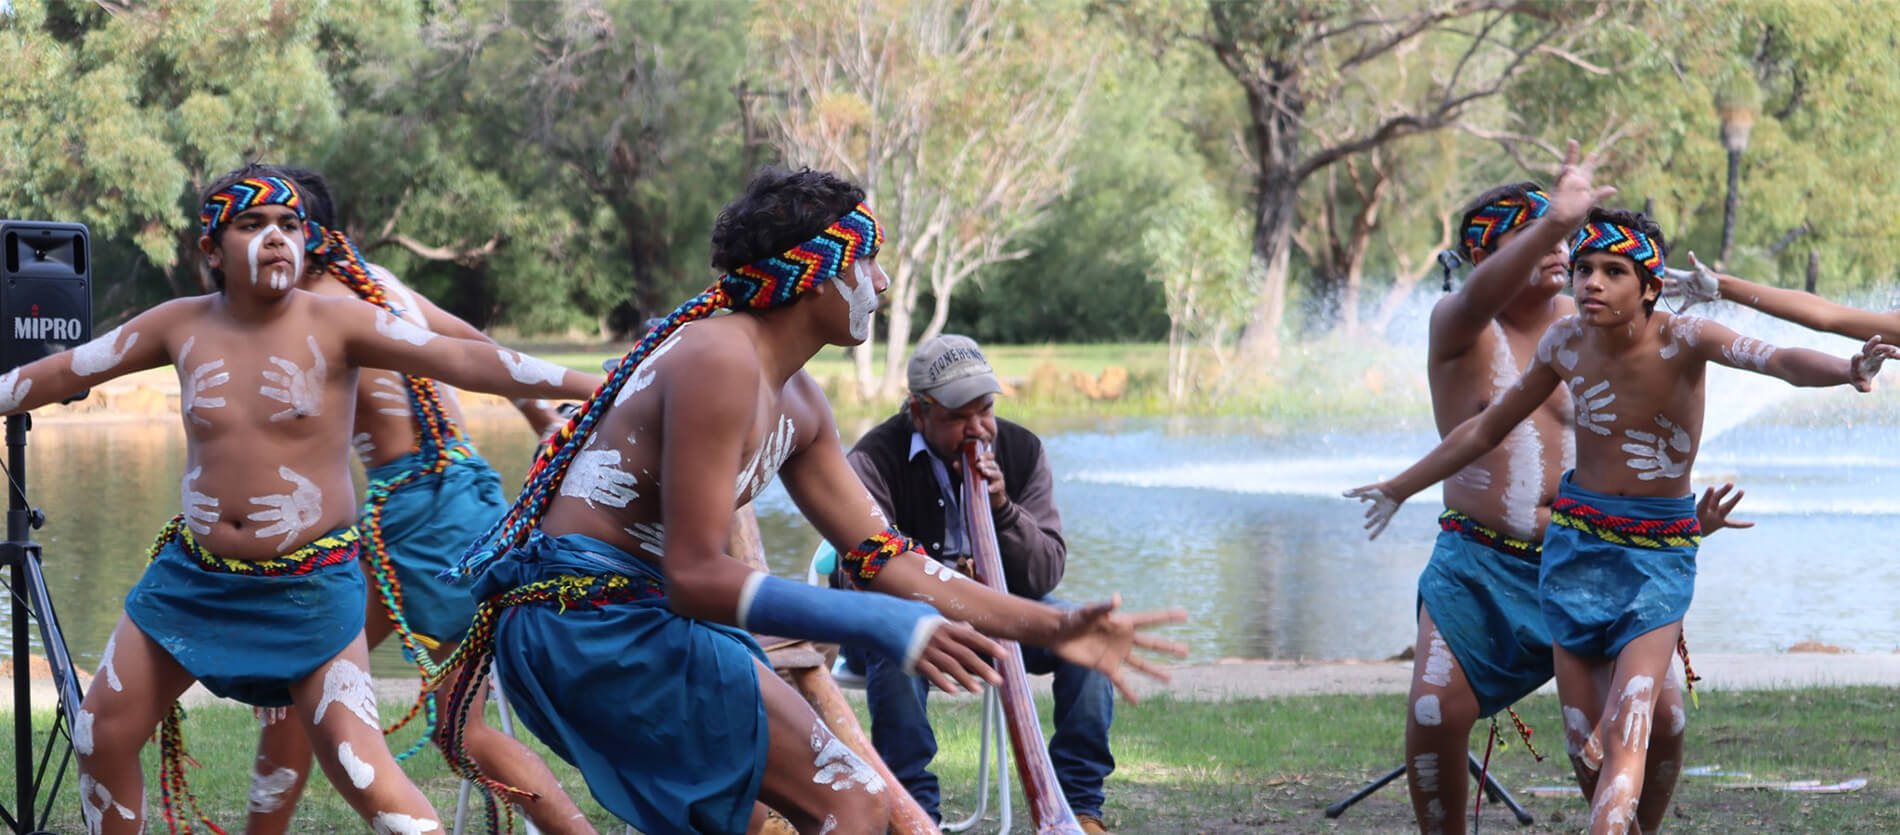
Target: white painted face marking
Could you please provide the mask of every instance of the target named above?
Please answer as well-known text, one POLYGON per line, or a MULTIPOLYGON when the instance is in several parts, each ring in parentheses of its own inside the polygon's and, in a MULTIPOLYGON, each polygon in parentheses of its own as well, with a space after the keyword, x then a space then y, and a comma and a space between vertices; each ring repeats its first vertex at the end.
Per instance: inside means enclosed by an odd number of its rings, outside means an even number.
POLYGON ((877 292, 871 272, 864 261, 855 261, 853 265, 854 283, 844 283, 843 276, 839 276, 839 283, 845 287, 843 295, 849 306, 850 332, 853 338, 861 341, 868 338, 872 319, 877 307, 877 292))
MULTIPOLYGON (((580 498, 593 508, 603 504, 615 508, 624 508, 640 494, 634 489, 638 483, 636 477, 620 467, 622 456, 618 449, 584 449, 575 456, 559 490, 560 495, 580 498)), ((590 447, 598 440, 596 436, 589 441, 590 447)))
POLYGON ((1434 753, 1421 753, 1414 758, 1413 771, 1421 792, 1429 794, 1437 793, 1440 789, 1440 776, 1438 762, 1438 755, 1434 753))
POLYGON ((283 533, 286 537, 278 546, 280 552, 289 548, 299 535, 321 521, 323 498, 322 490, 313 482, 285 466, 279 466, 279 477, 293 485, 293 490, 288 493, 249 497, 248 501, 271 509, 247 514, 246 518, 253 521, 274 523, 254 530, 254 535, 259 538, 269 538, 283 533))
POLYGON ((258 259, 262 246, 269 240, 274 237, 284 240, 290 252, 290 264, 276 264, 272 266, 268 277, 269 287, 274 290, 284 290, 289 288, 294 278, 302 275, 302 248, 289 243, 287 236, 277 226, 273 225, 251 239, 247 246, 247 257, 251 275, 251 283, 254 287, 259 282, 258 267, 258 259))
POLYGON ((347 710, 372 728, 381 730, 377 712, 376 699, 370 677, 362 668, 347 660, 338 660, 331 665, 325 675, 323 693, 314 715, 313 724, 321 724, 330 705, 335 704, 347 710))
POLYGON ((379 309, 376 314, 375 327, 378 333, 390 339, 421 347, 436 338, 436 334, 396 316, 385 310, 379 309))
POLYGON ((1414 717, 1419 726, 1434 727, 1442 725, 1442 711, 1439 696, 1432 694, 1427 694, 1419 697, 1414 704, 1414 717))
POLYGON ((75 716, 71 734, 71 740, 75 751, 84 756, 90 756, 94 751, 93 728, 96 717, 91 711, 81 708, 75 716))
POLYGON ((1654 702, 1654 680, 1651 676, 1639 676, 1629 678, 1622 698, 1619 712, 1623 727, 1623 744, 1625 748, 1644 749, 1650 736, 1654 702))
POLYGON ((220 499, 195 490, 194 482, 202 474, 202 465, 187 472, 181 481, 181 496, 186 523, 190 531, 200 536, 209 535, 212 527, 220 518, 220 499))
POLYGON ((517 353, 504 348, 497 348, 498 354, 502 362, 514 380, 525 385, 545 384, 551 386, 559 386, 566 375, 566 369, 553 363, 531 356, 517 353))
POLYGON ((370 398, 380 404, 376 410, 380 414, 399 417, 408 417, 411 413, 411 405, 407 386, 401 377, 387 374, 376 374, 372 380, 370 398))
POLYGON ((809 740, 815 756, 814 766, 817 770, 812 779, 813 783, 830 787, 834 791, 844 791, 857 786, 874 795, 882 792, 887 787, 880 775, 819 723, 814 723, 809 740))
POLYGON ((1745 368, 1760 372, 1765 370, 1767 364, 1777 352, 1777 348, 1770 344, 1742 335, 1728 345, 1724 346, 1722 352, 1725 359, 1738 368, 1745 368))
POLYGON ((1682 736, 1686 727, 1686 715, 1684 709, 1681 705, 1670 705, 1670 728, 1669 735, 1674 736, 1682 736))
POLYGON ((358 789, 367 789, 375 778, 375 768, 355 755, 350 743, 343 742, 339 744, 337 753, 338 761, 347 774, 352 784, 358 789))
POLYGON ((270 813, 282 808, 285 794, 297 780, 297 773, 290 768, 281 767, 265 772, 272 765, 260 757, 253 772, 247 811, 254 813, 270 813))
POLYGON ((1624 435, 1636 443, 1624 443, 1621 449, 1635 457, 1626 460, 1626 466, 1638 472, 1638 479, 1646 481, 1661 478, 1677 478, 1686 474, 1689 464, 1689 454, 1693 448, 1693 440, 1689 433, 1660 414, 1654 420, 1660 428, 1659 433, 1626 429, 1624 435))
POLYGON ((789 416, 781 415, 775 430, 767 433, 751 460, 740 472, 735 484, 735 496, 740 505, 749 500, 770 483, 791 452, 795 425, 789 416))
POLYGON ((271 415, 270 420, 274 422, 305 416, 319 416, 322 411, 323 386, 326 378, 327 365, 315 336, 306 336, 306 343, 313 357, 312 367, 306 369, 287 359, 272 355, 267 360, 279 370, 267 370, 262 373, 269 384, 260 388, 260 393, 270 399, 287 404, 287 408, 271 415))
POLYGON ((1602 381, 1587 389, 1583 389, 1584 377, 1578 376, 1570 379, 1569 386, 1573 393, 1576 412, 1576 425, 1578 429, 1584 429, 1606 437, 1612 433, 1608 425, 1619 418, 1616 414, 1602 411, 1614 402, 1617 396, 1614 392, 1604 393, 1609 386, 1609 381, 1602 381))
POLYGON ((682 326, 652 350, 634 371, 630 378, 616 395, 612 405, 618 406, 634 394, 650 386, 656 378, 657 372, 655 365, 658 359, 678 344, 686 328, 682 326))
POLYGON ((422 835, 422 833, 433 832, 439 830, 439 824, 436 820, 416 818, 405 814, 390 812, 379 812, 371 822, 375 835, 422 835))
MULTIPOLYGON (((205 397, 203 391, 228 383, 231 378, 229 373, 223 370, 225 363, 223 359, 203 363, 189 370, 181 380, 181 400, 183 410, 191 421, 203 426, 210 426, 210 421, 199 413, 204 410, 223 407, 227 404, 224 397, 205 397)), ((186 358, 195 343, 195 335, 186 340, 177 357, 177 364, 183 368, 186 364, 186 358)))
POLYGON ((115 668, 116 658, 116 629, 109 638, 102 654, 102 660, 97 677, 103 677, 111 689, 116 692, 123 692, 123 684, 115 668))
POLYGON ((1449 686, 1451 673, 1454 665, 1454 660, 1439 632, 1435 628, 1430 635, 1430 644, 1425 666, 1420 678, 1426 683, 1440 688, 1449 686))
POLYGON ((139 338, 139 332, 130 333, 123 345, 115 348, 121 328, 115 329, 73 350, 71 359, 73 374, 84 377, 102 373, 118 365, 126 354, 139 338))
POLYGON ((656 557, 664 557, 664 530, 662 524, 642 522, 622 529, 640 543, 640 549, 656 557))
POLYGON ((353 436, 352 443, 352 449, 367 468, 373 459, 378 446, 373 441, 369 432, 361 432, 353 436))
POLYGON ((25 399, 31 387, 33 382, 30 378, 23 380, 19 379, 21 369, 16 368, 0 376, 0 412, 10 412, 16 410, 25 399))

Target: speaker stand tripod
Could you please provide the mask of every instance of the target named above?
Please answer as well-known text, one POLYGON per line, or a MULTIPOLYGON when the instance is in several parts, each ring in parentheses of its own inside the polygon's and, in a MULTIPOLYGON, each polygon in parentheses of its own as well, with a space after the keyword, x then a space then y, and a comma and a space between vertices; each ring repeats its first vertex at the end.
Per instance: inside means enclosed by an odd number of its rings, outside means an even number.
MULTIPOLYGON (((1467 752, 1468 770, 1474 779, 1483 778, 1482 789, 1493 803, 1501 804, 1511 811, 1520 825, 1529 825, 1534 822, 1533 816, 1521 806, 1499 782, 1494 774, 1485 773, 1482 765, 1475 756, 1467 752)), ((1407 766, 1401 765, 1366 785, 1348 797, 1326 808, 1323 815, 1328 818, 1337 818, 1348 808, 1374 793, 1389 783, 1405 774, 1407 766)))

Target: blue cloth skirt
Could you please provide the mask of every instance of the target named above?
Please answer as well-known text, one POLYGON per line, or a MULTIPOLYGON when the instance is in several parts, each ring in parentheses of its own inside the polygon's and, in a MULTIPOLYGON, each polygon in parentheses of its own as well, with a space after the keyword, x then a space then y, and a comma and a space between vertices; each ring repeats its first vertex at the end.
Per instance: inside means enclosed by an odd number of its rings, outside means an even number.
POLYGON ((1700 538, 1694 497, 1638 497, 1606 495, 1575 486, 1568 472, 1563 478, 1545 538, 1539 588, 1542 611, 1555 644, 1576 655, 1594 658, 1615 658, 1632 639, 1682 619, 1691 605, 1695 575, 1695 560, 1700 538))
POLYGON ((1419 579, 1418 597, 1467 678, 1477 699, 1480 717, 1488 717, 1522 699, 1553 677, 1552 641, 1538 604, 1539 562, 1535 546, 1510 548, 1502 537, 1449 509, 1441 519, 1441 530, 1431 558, 1419 579))

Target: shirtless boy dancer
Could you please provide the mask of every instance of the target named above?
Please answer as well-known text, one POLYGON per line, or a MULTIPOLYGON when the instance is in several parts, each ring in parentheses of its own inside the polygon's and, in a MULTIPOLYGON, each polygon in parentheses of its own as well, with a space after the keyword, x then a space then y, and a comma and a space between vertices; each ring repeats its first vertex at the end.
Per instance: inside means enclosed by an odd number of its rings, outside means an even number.
MULTIPOLYGON (((1546 404, 1560 382, 1569 386, 1576 426, 1576 468, 1564 476, 1552 506, 1539 576, 1539 604, 1553 641, 1559 693, 1567 714, 1579 712, 1601 750, 1601 775, 1592 797, 1592 832, 1621 832, 1632 827, 1639 800, 1654 788, 1644 780, 1653 715, 1693 589, 1694 555, 1700 532, 1688 479, 1702 425, 1704 364, 1711 361, 1764 373, 1807 387, 1850 384, 1864 392, 1893 348, 1871 344, 1848 361, 1801 349, 1778 349, 1704 320, 1655 312, 1666 245, 1658 228, 1639 213, 1592 210, 1571 240, 1571 284, 1580 312, 1557 323, 1542 337, 1531 365, 1500 399, 1460 425, 1420 462, 1390 481, 1348 491, 1370 502, 1367 528, 1380 530, 1406 496, 1455 474, 1505 441, 1517 425, 1546 404)), ((1561 179, 1544 228, 1534 228, 1501 252, 1546 253, 1604 192, 1566 188, 1561 179)))
POLYGON ((290 706, 316 746, 325 773, 360 816, 381 832, 427 832, 440 826, 429 803, 397 767, 382 738, 361 630, 366 587, 355 562, 360 545, 348 461, 350 414, 359 366, 385 366, 475 389, 517 396, 580 396, 591 390, 596 378, 486 344, 452 339, 416 340, 414 327, 355 300, 321 298, 293 288, 302 271, 306 219, 295 185, 253 165, 218 180, 203 200, 201 251, 221 292, 163 303, 87 344, 0 375, 0 412, 19 414, 114 377, 171 363, 178 368, 187 453, 182 512, 161 534, 150 565, 132 592, 73 726, 83 813, 91 832, 134 833, 142 830, 144 786, 138 753, 178 697, 195 679, 217 694, 264 707, 290 706))

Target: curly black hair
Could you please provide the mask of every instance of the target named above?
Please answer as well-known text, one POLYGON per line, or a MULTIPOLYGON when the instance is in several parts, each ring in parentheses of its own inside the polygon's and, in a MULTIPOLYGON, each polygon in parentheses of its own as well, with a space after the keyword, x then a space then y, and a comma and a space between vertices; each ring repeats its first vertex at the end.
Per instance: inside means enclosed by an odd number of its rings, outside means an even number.
MULTIPOLYGON (((256 162, 250 162, 217 178, 202 191, 197 205, 201 207, 215 195, 234 184, 249 178, 268 176, 280 176, 278 169, 274 166, 256 162)), ((221 270, 210 266, 200 254, 200 268, 208 274, 215 287, 221 292, 225 289, 225 277, 221 270)), ((220 243, 224 229, 220 226, 209 234, 214 245, 220 243)))
POLYGON ((741 195, 721 209, 711 231, 712 267, 726 273, 752 262, 780 254, 813 237, 864 201, 864 189, 832 173, 803 168, 797 171, 768 168, 755 175, 741 195))

